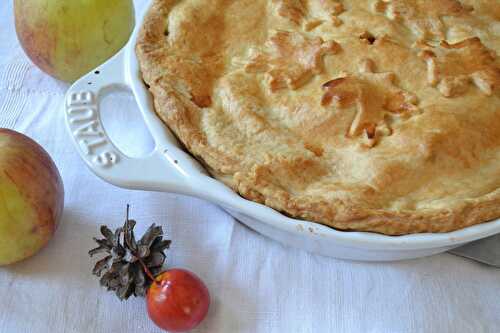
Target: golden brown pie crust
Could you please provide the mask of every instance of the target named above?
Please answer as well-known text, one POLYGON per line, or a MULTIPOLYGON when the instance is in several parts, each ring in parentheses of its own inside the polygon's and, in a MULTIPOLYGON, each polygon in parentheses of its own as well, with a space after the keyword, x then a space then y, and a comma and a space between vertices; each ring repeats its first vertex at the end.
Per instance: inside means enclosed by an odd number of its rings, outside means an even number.
POLYGON ((500 62, 497 55, 500 45, 500 7, 497 0, 344 0, 155 0, 146 17, 137 44, 137 52, 144 79, 154 97, 156 112, 194 156, 205 164, 212 175, 227 184, 244 197, 267 205, 290 216, 317 222, 343 230, 369 231, 392 235, 426 232, 448 232, 500 217, 500 62))

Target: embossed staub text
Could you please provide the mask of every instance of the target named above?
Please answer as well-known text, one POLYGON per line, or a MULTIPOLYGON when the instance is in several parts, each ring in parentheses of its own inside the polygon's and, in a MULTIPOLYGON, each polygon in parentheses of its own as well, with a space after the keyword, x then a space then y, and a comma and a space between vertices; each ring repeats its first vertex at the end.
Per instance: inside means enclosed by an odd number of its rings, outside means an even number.
POLYGON ((86 159, 95 165, 104 168, 109 168, 119 162, 119 155, 108 141, 104 131, 97 112, 98 108, 96 97, 93 92, 87 91, 83 92, 75 92, 68 95, 67 106, 66 110, 71 131, 76 141, 85 155, 86 159))

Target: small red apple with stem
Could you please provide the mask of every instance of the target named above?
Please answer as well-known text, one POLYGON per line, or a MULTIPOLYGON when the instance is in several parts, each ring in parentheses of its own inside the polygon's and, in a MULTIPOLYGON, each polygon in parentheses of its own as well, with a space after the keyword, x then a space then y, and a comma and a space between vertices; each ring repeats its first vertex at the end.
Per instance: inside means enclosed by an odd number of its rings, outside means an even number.
POLYGON ((91 257, 98 254, 103 254, 107 255, 96 263, 92 273, 100 278, 100 284, 109 291, 114 291, 120 300, 125 300, 132 296, 146 296, 146 303, 149 316, 160 328, 173 332, 184 332, 192 329, 199 325, 206 316, 210 305, 210 297, 208 289, 199 277, 189 271, 181 269, 171 269, 161 273, 161 269, 166 259, 165 250, 170 247, 171 241, 163 238, 164 236, 162 227, 152 224, 140 239, 136 240, 134 229, 137 221, 129 219, 129 204, 127 210, 124 226, 112 231, 106 226, 100 226, 101 233, 104 238, 93 238, 99 246, 89 251, 91 257))
POLYGON ((192 273, 183 269, 171 269, 157 276, 150 287, 146 297, 148 313, 150 317, 156 325, 165 330, 172 332, 183 332, 191 330, 200 324, 206 316, 210 305, 210 297, 209 292, 202 280, 192 273))
POLYGON ((58 225, 63 210, 64 200, 64 193, 63 184, 59 173, 53 161, 45 150, 33 140, 24 135, 8 129, 0 129, 0 266, 11 264, 32 256, 47 244, 52 237, 58 225))

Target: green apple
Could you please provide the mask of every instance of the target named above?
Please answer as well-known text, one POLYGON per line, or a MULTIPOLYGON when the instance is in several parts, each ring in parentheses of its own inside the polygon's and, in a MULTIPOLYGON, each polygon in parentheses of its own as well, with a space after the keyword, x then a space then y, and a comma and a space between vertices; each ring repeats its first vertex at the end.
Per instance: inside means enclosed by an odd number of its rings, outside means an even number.
POLYGON ((49 242, 58 226, 64 204, 64 193, 63 184, 59 173, 53 161, 44 149, 31 139, 22 134, 9 130, 0 128, 0 266, 11 264, 32 256, 45 246, 49 242))
POLYGON ((50 75, 66 82, 72 82, 100 65, 120 50, 127 42, 133 29, 135 21, 133 4, 132 0, 14 0, 16 30, 19 39, 26 53, 37 66, 50 75))

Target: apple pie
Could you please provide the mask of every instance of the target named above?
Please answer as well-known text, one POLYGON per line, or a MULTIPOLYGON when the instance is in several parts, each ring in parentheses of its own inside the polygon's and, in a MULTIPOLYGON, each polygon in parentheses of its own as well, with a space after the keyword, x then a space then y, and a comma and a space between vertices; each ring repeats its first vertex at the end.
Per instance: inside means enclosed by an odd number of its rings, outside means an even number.
POLYGON ((137 52, 144 80, 153 95, 156 112, 192 155, 202 162, 210 173, 245 198, 267 205, 288 216, 316 222, 342 230, 369 231, 392 235, 428 232, 446 232, 500 218, 500 62, 497 54, 500 49, 500 4, 495 0, 155 0, 146 15, 137 44, 137 52))

